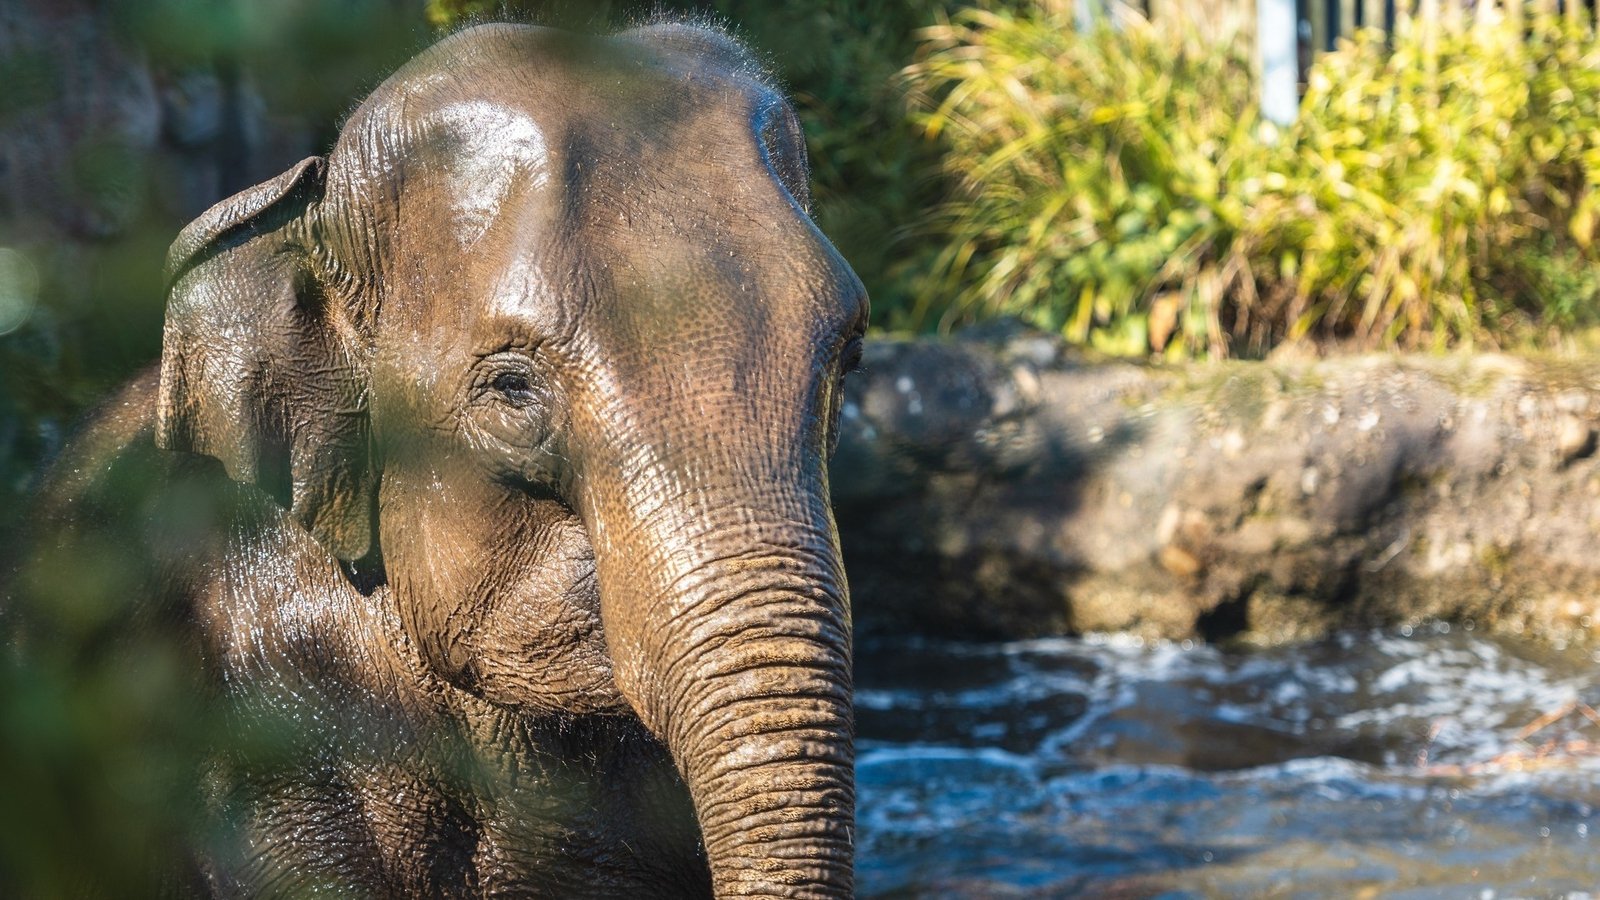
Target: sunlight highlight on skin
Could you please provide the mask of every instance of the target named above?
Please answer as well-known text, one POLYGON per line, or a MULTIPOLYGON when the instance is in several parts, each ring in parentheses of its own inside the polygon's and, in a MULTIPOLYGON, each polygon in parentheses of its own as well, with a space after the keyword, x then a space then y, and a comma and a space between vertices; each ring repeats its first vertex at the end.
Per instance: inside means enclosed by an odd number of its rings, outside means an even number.
POLYGON ((450 165, 454 189, 452 196, 456 216, 455 235, 462 248, 471 247, 487 233, 515 184, 537 191, 549 181, 549 151, 543 132, 531 118, 501 105, 485 101, 468 101, 447 106, 439 115, 458 137, 460 144, 450 165))

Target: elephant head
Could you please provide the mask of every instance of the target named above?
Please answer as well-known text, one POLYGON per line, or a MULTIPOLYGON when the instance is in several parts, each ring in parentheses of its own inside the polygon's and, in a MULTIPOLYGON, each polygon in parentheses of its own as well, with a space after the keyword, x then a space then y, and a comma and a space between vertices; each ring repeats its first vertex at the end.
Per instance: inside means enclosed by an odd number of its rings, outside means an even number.
POLYGON ((375 596, 392 603, 427 667, 454 687, 527 714, 634 714, 668 747, 694 802, 717 895, 848 896, 852 877, 853 783, 850 614, 825 472, 840 408, 840 380, 858 352, 867 309, 863 286, 810 219, 804 142, 793 111, 730 37, 696 26, 664 23, 595 39, 524 26, 481 26, 451 36, 399 70, 353 113, 331 152, 220 204, 184 231, 174 246, 157 427, 160 446, 214 456, 234 479, 267 489, 375 596))

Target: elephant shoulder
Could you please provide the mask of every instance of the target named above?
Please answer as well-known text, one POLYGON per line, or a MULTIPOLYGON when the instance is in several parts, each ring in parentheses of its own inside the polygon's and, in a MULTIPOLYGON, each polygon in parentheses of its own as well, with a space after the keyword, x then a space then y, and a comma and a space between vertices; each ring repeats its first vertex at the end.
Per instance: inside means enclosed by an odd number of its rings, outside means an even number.
POLYGON ((165 607, 171 594, 166 563, 153 551, 151 520, 160 512, 154 502, 167 493, 175 463, 155 448, 153 433, 157 374, 153 368, 140 374, 81 420, 62 450, 42 475, 15 545, 0 549, 9 558, 0 568, 0 590, 8 640, 35 628, 50 634, 91 610, 111 629, 140 620, 165 607))
POLYGON ((78 424, 71 437, 41 478, 32 521, 38 528, 95 515, 96 498, 108 489, 108 483, 131 466, 146 470, 146 475, 160 474, 150 469, 161 467, 154 446, 155 409, 159 388, 159 368, 153 365, 131 379, 118 392, 87 414, 78 424))
POLYGON ((42 474, 30 509, 17 560, 25 566, 43 559, 55 570, 81 560, 86 570, 98 565, 116 569, 116 581, 134 593, 156 591, 178 573, 177 562, 191 568, 218 546, 215 539, 238 505, 237 492, 214 459, 160 450, 154 442, 160 369, 153 365, 139 373, 80 420, 57 457, 42 474))

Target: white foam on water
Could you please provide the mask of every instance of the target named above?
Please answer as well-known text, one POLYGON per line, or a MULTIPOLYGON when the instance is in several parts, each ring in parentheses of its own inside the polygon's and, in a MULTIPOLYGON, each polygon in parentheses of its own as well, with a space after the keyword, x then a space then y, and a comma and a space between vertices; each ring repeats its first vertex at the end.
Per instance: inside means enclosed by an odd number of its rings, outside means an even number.
POLYGON ((1600 880, 1600 858, 1587 843, 1600 797, 1600 757, 1535 757, 1535 745, 1546 740, 1600 739, 1600 730, 1574 714, 1523 741, 1518 733, 1539 716, 1577 701, 1595 702, 1599 686, 1586 651, 1559 652, 1420 627, 1412 635, 1354 631, 1317 644, 1239 654, 1201 645, 1143 642, 1124 637, 1055 638, 994 645, 925 643, 916 647, 922 669, 940 674, 941 690, 920 690, 911 678, 888 690, 865 679, 857 701, 865 714, 918 712, 933 729, 967 729, 862 742, 859 758, 863 896, 916 884, 920 872, 991 873, 994 892, 1029 891, 1038 885, 1115 885, 1116 877, 1205 865, 1224 895, 1247 895, 1286 876, 1339 893, 1345 857, 1358 857, 1360 877, 1435 886, 1419 896, 1449 895, 1462 884, 1479 884, 1506 898, 1537 874, 1543 897, 1600 880), (1078 697, 1042 717, 1036 705, 1078 697))

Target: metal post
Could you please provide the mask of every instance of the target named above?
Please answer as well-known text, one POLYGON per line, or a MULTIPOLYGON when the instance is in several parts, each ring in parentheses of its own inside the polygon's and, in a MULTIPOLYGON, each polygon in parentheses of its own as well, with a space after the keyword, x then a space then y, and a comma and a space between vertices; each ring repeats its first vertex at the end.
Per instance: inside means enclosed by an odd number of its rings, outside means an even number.
POLYGON ((1094 29, 1098 16, 1096 7, 1099 0, 1073 0, 1075 27, 1079 33, 1089 33, 1094 29))
POLYGON ((1287 126, 1293 123, 1297 115, 1298 100, 1297 32, 1294 0, 1257 0, 1257 23, 1256 36, 1261 72, 1261 113, 1265 119, 1280 126, 1287 126))

